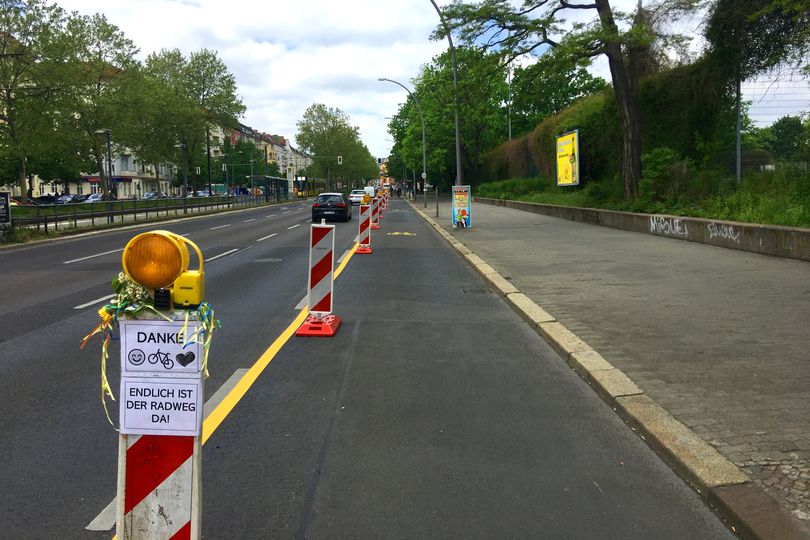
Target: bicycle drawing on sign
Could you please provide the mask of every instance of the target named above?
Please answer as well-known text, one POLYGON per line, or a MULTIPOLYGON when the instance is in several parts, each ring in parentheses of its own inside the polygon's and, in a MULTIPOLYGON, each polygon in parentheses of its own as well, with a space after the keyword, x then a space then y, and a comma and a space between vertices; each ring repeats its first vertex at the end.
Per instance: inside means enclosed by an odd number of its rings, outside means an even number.
POLYGON ((162 364, 164 368, 168 369, 172 369, 174 365, 174 361, 169 357, 169 353, 162 353, 158 348, 153 354, 148 355, 147 360, 150 364, 157 364, 158 360, 162 364))

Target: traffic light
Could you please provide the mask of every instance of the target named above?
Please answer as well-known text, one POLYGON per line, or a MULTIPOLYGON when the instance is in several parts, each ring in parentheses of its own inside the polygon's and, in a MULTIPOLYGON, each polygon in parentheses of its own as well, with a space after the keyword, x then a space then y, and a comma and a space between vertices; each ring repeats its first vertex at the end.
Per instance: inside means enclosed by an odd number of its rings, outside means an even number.
POLYGON ((173 303, 184 308, 195 307, 203 301, 204 291, 203 257, 197 245, 182 236, 166 231, 158 230, 140 234, 131 239, 125 248, 122 257, 123 270, 132 280, 148 289, 170 288, 173 303), (189 251, 187 245, 191 245, 197 254, 199 262, 199 270, 189 270, 189 251))
POLYGON ((342 156, 338 155, 337 157, 338 165, 342 165, 343 161, 343 160, 342 156))

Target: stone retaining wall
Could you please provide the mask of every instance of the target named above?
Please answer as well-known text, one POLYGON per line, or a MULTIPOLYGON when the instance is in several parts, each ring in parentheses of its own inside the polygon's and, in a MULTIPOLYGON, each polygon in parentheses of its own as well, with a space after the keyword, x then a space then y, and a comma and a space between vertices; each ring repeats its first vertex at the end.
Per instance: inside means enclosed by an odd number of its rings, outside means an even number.
POLYGON ((586 208, 571 207, 516 201, 492 199, 476 197, 477 202, 537 213, 579 222, 697 242, 722 247, 781 257, 810 261, 810 229, 764 225, 676 216, 643 214, 586 208))

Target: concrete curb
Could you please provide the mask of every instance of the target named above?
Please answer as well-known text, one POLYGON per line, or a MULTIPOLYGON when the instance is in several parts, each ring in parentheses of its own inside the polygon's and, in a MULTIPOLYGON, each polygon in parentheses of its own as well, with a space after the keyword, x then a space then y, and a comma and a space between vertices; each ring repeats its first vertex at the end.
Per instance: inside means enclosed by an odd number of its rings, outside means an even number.
POLYGON ((607 404, 611 406, 634 431, 682 478, 716 511, 732 531, 746 538, 762 540, 810 539, 810 532, 761 489, 751 483, 747 475, 643 392, 634 382, 518 289, 430 217, 408 201, 412 208, 463 256, 478 273, 482 275, 507 302, 607 404))

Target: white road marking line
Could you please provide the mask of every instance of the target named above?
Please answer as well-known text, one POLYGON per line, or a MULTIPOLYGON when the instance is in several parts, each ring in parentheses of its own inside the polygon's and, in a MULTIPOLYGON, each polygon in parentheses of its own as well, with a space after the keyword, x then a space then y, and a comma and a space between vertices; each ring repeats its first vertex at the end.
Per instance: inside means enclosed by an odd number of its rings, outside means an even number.
POLYGON ((255 220, 257 218, 250 218, 252 219, 243 220, 243 223, 247 223, 255 220))
POLYGON ((124 247, 119 249, 113 250, 84 257, 63 262, 63 264, 69 264, 86 260, 114 253, 124 251, 124 247))
POLYGON ((204 259, 204 262, 208 262, 224 257, 240 250, 236 248, 207 259, 204 259))
POLYGON ((90 306, 97 304, 112 298, 117 295, 113 294, 110 294, 105 296, 80 305, 76 306, 72 309, 83 309, 90 306))
POLYGON ((271 214, 269 215, 265 216, 269 218, 271 217, 275 217, 279 214, 271 214))
POLYGON ((282 214, 290 213, 292 211, 287 210, 289 211, 283 211, 282 214))
POLYGON ((256 240, 257 242, 265 240, 273 237, 277 235, 279 233, 273 233, 271 234, 263 237, 256 240))
MULTIPOLYGON (((222 402, 225 397, 236 385, 242 378, 248 369, 243 368, 235 371, 231 377, 214 393, 204 405, 204 417, 207 418, 210 413, 222 402)), ((97 531, 108 531, 116 525, 116 498, 112 498, 114 499, 86 526, 86 530, 97 531)))
POLYGON ((287 230, 290 230, 300 226, 300 224, 297 224, 287 228, 287 230))
POLYGON ((231 224, 227 224, 225 225, 218 226, 214 227, 212 227, 208 230, 213 230, 220 229, 231 226, 231 224))

